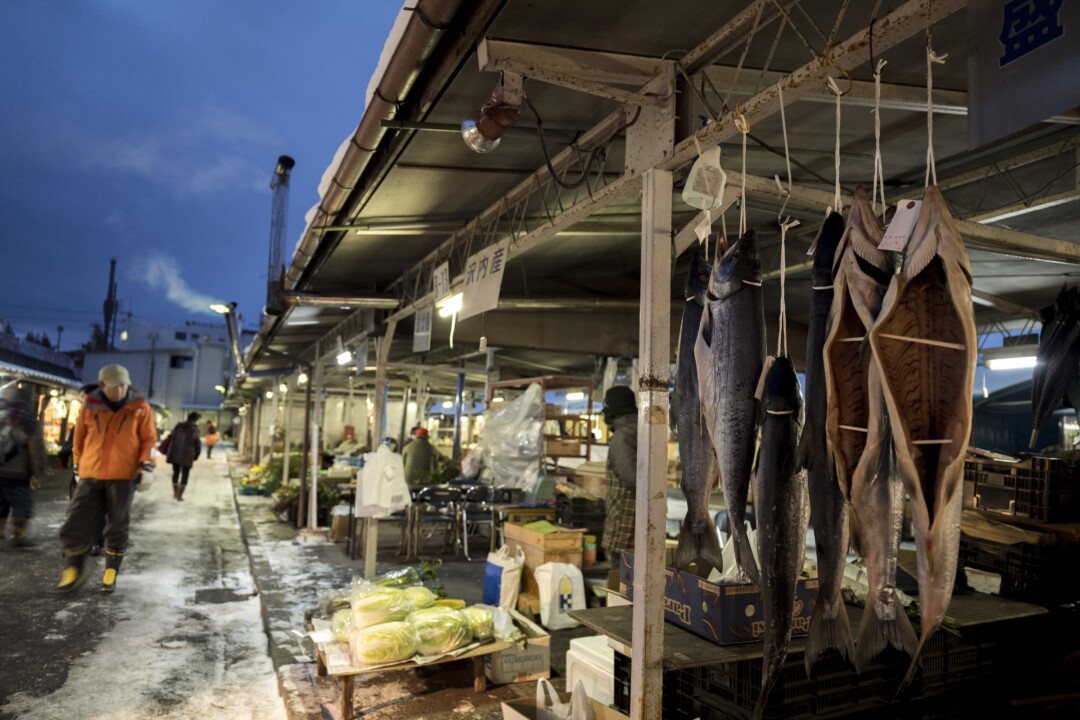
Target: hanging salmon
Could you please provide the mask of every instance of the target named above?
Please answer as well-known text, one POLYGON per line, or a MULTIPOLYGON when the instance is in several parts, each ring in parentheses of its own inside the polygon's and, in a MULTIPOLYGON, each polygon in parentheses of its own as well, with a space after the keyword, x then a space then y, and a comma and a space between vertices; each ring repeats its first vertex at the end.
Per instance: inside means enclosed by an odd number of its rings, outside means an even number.
POLYGON ((959 551, 963 464, 971 430, 974 371, 978 352, 971 294, 972 277, 968 257, 960 234, 938 187, 926 188, 916 225, 906 247, 900 272, 893 277, 878 319, 869 335, 875 364, 880 374, 901 478, 912 503, 916 547, 921 623, 919 643, 901 688, 911 682, 923 648, 940 625, 951 598, 959 551))
POLYGON ((677 436, 682 474, 681 485, 687 504, 687 512, 683 522, 674 557, 674 565, 682 570, 698 558, 703 558, 719 570, 723 568, 722 554, 715 526, 709 514, 709 499, 718 479, 718 468, 711 440, 702 421, 702 411, 694 350, 709 284, 710 266, 698 251, 692 257, 685 290, 685 302, 680 330, 675 387, 672 394, 670 418, 677 436))
MULTIPOLYGON (((828 394, 827 432, 834 455, 839 486, 848 500, 851 531, 866 567, 869 590, 852 661, 860 671, 888 645, 913 655, 917 645, 916 634, 896 595, 895 582, 903 517, 904 495, 901 481, 889 461, 891 440, 884 424, 886 415, 878 371, 873 363, 867 334, 876 322, 893 269, 892 261, 878 247, 884 232, 861 187, 854 194, 847 227, 837 258, 830 330, 825 346, 825 363, 828 394)), ((834 600, 837 615, 843 613, 841 601, 834 600)))
POLYGON ((789 357, 782 356, 775 359, 766 376, 762 398, 763 414, 760 448, 753 483, 757 523, 757 546, 760 565, 763 618, 763 672, 761 688, 753 713, 754 719, 762 717, 771 690, 779 676, 787 655, 792 632, 797 583, 805 561, 807 518, 807 474, 796 467, 796 454, 802 417, 802 402, 798 379, 789 357))
POLYGON ((722 255, 717 256, 712 271, 694 351, 703 413, 719 468, 729 523, 731 541, 735 544, 736 561, 741 575, 760 587, 758 570, 744 525, 754 455, 758 408, 755 391, 765 358, 765 329, 760 266, 754 230, 749 230, 722 255))
POLYGON ((806 391, 806 416, 798 452, 798 467, 807 470, 811 521, 814 531, 819 583, 818 596, 810 622, 803 659, 808 676, 821 653, 830 647, 835 648, 845 657, 854 657, 850 626, 840 593, 848 546, 846 499, 840 490, 826 436, 827 396, 823 355, 833 294, 833 268, 836 251, 845 230, 843 216, 833 211, 824 221, 814 244, 811 303, 805 369, 806 391))

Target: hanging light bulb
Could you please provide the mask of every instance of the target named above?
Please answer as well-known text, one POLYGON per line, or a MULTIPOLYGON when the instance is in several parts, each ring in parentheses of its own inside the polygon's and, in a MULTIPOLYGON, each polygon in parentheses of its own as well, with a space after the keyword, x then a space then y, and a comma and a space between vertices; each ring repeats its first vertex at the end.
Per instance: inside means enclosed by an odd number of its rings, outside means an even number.
POLYGON ((298 384, 303 385, 308 382, 308 377, 306 373, 302 372, 297 377, 298 384))
POLYGON ((265 398, 268 400, 273 398, 274 394, 272 390, 267 390, 265 394, 265 398))
POLYGON ((336 358, 338 365, 346 365, 351 361, 353 356, 351 351, 347 350, 344 345, 340 336, 338 336, 337 341, 338 353, 336 358))
POLYGON ((279 386, 279 391, 283 394, 287 393, 288 391, 288 386, 285 382, 281 382, 279 386))
POLYGON ((497 148, 503 134, 517 119, 520 114, 519 108, 523 95, 523 76, 511 73, 504 73, 487 103, 485 103, 475 117, 466 118, 462 124, 462 137, 469 148, 478 153, 488 153, 497 148))

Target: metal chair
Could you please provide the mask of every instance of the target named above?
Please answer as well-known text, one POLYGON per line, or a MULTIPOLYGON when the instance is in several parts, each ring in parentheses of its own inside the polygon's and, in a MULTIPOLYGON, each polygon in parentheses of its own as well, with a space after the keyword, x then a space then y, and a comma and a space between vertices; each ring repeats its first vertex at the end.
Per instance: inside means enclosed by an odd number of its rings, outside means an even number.
POLYGON ((489 528, 488 543, 490 547, 490 536, 495 533, 495 516, 491 503, 494 498, 493 487, 485 485, 477 485, 463 488, 463 499, 458 503, 461 544, 462 552, 466 560, 471 561, 468 546, 468 541, 470 534, 476 534, 482 525, 486 524, 489 528))
POLYGON ((409 546, 406 554, 408 559, 419 559, 423 541, 433 538, 436 530, 441 527, 444 532, 443 553, 453 547, 456 555, 460 550, 461 542, 458 509, 462 494, 459 489, 447 486, 429 486, 413 490, 413 504, 409 507, 408 535, 410 539, 409 546), (430 532, 425 534, 424 524, 432 526, 430 532))

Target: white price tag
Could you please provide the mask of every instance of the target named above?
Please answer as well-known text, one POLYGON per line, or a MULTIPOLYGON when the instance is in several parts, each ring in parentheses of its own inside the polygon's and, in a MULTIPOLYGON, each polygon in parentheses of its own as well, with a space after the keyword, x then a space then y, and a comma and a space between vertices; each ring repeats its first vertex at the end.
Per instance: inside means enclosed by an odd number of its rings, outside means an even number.
POLYGON ((883 251, 902 252, 906 245, 916 224, 922 204, 922 200, 906 200, 898 204, 896 212, 893 218, 885 232, 882 240, 879 244, 878 248, 883 251))
POLYGON ((694 229, 694 231, 700 243, 704 243, 711 232, 712 224, 712 217, 710 212, 706 211, 702 220, 694 229))
POLYGON ((440 265, 433 270, 433 289, 434 301, 437 303, 450 295, 449 266, 448 262, 440 265))

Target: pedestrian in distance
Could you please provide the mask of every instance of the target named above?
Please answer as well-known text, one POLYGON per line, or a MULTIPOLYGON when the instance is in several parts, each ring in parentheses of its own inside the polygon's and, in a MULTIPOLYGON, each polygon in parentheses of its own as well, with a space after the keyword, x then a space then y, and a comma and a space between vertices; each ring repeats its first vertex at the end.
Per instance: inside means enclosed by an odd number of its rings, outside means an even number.
POLYGON ((407 443, 402 450, 402 455, 406 482, 411 486, 421 485, 424 481, 436 468, 436 451, 429 441, 428 432, 425 428, 421 427, 416 430, 414 439, 407 443))
POLYGON ((607 513, 601 543, 610 561, 615 562, 615 552, 632 552, 634 548, 635 512, 637 481, 636 469, 637 459, 637 408, 635 393, 628 386, 616 386, 609 389, 605 395, 603 407, 603 419, 611 432, 606 467, 606 490, 605 505, 607 513))
POLYGON ((208 420, 206 429, 205 442, 208 450, 207 457, 208 459, 212 458, 212 454, 213 448, 219 443, 219 435, 215 425, 212 420, 208 420))
POLYGON ((17 388, 8 388, 6 397, 0 400, 0 538, 6 538, 6 527, 10 514, 14 531, 9 542, 12 547, 20 548, 33 545, 28 536, 28 525, 33 513, 32 490, 37 488, 46 471, 46 451, 42 429, 31 411, 27 396, 17 388))
POLYGON ((64 568, 55 592, 67 594, 85 581, 84 562, 92 543, 97 520, 103 509, 106 517, 105 531, 106 561, 101 590, 108 593, 114 592, 119 569, 128 546, 132 498, 143 473, 152 473, 155 466, 150 454, 158 440, 151 407, 141 394, 130 387, 130 378, 126 367, 114 364, 103 367, 98 373, 99 388, 89 395, 77 419, 72 458, 80 473, 80 481, 70 502, 60 535, 63 550, 64 568))
POLYGON ((183 497, 194 461, 198 459, 201 451, 201 444, 197 422, 200 416, 197 412, 190 412, 185 421, 178 424, 164 441, 167 462, 172 465, 172 483, 175 501, 183 501, 183 497))

